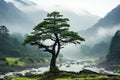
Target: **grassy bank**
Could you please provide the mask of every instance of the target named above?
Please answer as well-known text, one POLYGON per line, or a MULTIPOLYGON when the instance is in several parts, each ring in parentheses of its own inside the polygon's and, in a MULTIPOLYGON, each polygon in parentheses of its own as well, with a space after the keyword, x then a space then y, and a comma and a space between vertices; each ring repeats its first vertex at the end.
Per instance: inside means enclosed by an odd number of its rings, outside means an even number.
POLYGON ((19 58, 13 58, 7 57, 9 58, 6 58, 9 65, 15 65, 15 64, 19 66, 25 66, 25 63, 19 60, 19 58))
MULTIPOLYGON (((25 77, 10 78, 9 79, 9 80, 120 80, 120 76, 108 75, 98 74, 93 72, 93 73, 80 72, 80 73, 69 72, 61 71, 62 72, 54 73, 46 73, 38 75, 29 76, 25 77)), ((8 79, 7 77, 6 79, 3 80, 8 80, 8 79)))

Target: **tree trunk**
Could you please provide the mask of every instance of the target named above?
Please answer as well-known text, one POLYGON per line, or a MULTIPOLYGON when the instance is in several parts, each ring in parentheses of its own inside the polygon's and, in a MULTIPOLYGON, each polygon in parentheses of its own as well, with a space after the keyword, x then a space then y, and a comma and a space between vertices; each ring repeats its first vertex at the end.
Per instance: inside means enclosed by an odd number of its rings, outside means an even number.
POLYGON ((56 61, 57 57, 55 54, 52 54, 52 56, 50 64, 50 72, 54 72, 58 71, 58 69, 56 65, 56 61))

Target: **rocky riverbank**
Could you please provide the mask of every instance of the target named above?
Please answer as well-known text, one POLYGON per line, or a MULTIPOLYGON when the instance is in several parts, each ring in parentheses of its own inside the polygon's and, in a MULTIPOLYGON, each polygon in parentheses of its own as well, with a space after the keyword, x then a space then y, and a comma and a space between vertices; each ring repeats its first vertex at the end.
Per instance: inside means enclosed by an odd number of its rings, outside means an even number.
MULTIPOLYGON (((57 65, 59 69, 59 70, 64 71, 72 72, 77 73, 81 72, 80 71, 86 70, 89 71, 85 73, 89 73, 90 71, 100 74, 105 74, 116 75, 120 75, 118 73, 114 73, 114 72, 107 71, 103 68, 98 68, 96 64, 90 61, 85 60, 87 61, 81 60, 73 60, 63 63, 61 63, 57 64, 57 65)), ((35 75, 42 74, 47 71, 49 70, 48 63, 43 63, 43 65, 38 66, 40 65, 35 66, 37 65, 31 66, 29 66, 29 65, 25 67, 27 69, 23 70, 21 67, 20 69, 18 68, 13 70, 13 71, 16 70, 15 72, 10 72, 4 75, 0 75, 2 79, 3 78, 7 76, 10 77, 26 76, 30 76, 35 75)))
POLYGON ((120 76, 114 75, 99 74, 95 72, 88 70, 83 70, 78 73, 72 72, 60 71, 56 73, 51 73, 47 72, 42 74, 36 75, 27 76, 14 78, 7 77, 3 79, 9 80, 7 79, 12 80, 120 80, 120 76))
POLYGON ((28 69, 32 68, 36 68, 48 66, 50 64, 48 63, 38 63, 32 64, 33 63, 29 64, 28 64, 24 66, 0 66, 0 75, 2 75, 9 72, 15 72, 28 69))

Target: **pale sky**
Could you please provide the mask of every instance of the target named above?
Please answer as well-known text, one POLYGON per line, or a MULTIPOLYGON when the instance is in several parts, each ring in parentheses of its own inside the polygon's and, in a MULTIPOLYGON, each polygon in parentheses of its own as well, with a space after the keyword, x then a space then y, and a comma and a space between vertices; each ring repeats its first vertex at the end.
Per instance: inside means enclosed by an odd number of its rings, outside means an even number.
POLYGON ((110 11, 115 7, 120 4, 120 0, 29 0, 34 2, 40 5, 39 6, 39 7, 49 11, 50 10, 54 10, 54 9, 59 7, 66 8, 70 10, 72 10, 77 13, 79 13, 79 12, 81 9, 86 10, 93 14, 98 16, 103 17, 110 11))

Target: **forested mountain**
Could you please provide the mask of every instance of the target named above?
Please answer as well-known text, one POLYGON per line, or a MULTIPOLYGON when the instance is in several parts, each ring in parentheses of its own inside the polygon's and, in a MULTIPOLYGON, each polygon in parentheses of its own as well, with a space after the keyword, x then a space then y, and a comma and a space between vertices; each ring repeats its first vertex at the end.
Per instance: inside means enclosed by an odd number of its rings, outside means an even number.
POLYGON ((96 44, 92 47, 88 45, 83 45, 80 47, 82 55, 81 53, 82 58, 83 57, 90 56, 88 57, 96 58, 94 57, 99 58, 103 58, 108 54, 110 43, 109 45, 109 41, 108 43, 106 42, 103 42, 96 44))
MULTIPOLYGON (((11 33, 17 32, 23 34, 23 35, 27 33, 27 34, 31 32, 34 26, 41 22, 44 19, 48 12, 45 10, 41 8, 38 8, 38 5, 33 2, 32 2, 28 0, 8 0, 8 3, 7 1, 6 3, 7 0, 0 0, 0 25, 6 25, 8 29, 9 29, 11 33)), ((69 10, 66 8, 64 8, 60 6, 59 6, 54 10, 57 10, 61 12, 64 16, 64 17, 68 17, 70 21, 71 22, 69 22, 71 26, 70 29, 73 30, 78 31, 82 29, 86 29, 90 26, 92 26, 101 18, 99 17, 94 15, 84 10, 80 10, 78 14, 77 14, 71 10, 69 10)), ((15 36, 15 35, 16 34, 12 35, 15 36)), ((19 38, 18 35, 17 38, 19 38)))
MULTIPOLYGON (((18 32, 23 34, 28 33, 33 30, 31 29, 40 22, 41 22, 42 19, 44 19, 48 12, 45 10, 41 8, 37 8, 38 6, 38 5, 28 0, 15 0, 11 2, 6 2, 5 0, 1 0, 0 3, 0 23, 1 25, 5 25, 8 26, 9 30, 12 32, 18 32)), ((93 26, 100 18, 99 17, 89 13, 90 12, 84 11, 86 10, 81 10, 79 14, 74 13, 74 12, 67 9, 61 8, 63 7, 58 7, 57 10, 61 12, 61 13, 65 15, 64 16, 69 18, 70 19, 71 29, 78 31, 82 29, 85 29, 89 27, 89 26, 93 26)))
POLYGON ((29 46, 26 46, 22 45, 23 40, 24 38, 19 33, 15 35, 16 34, 12 35, 11 35, 4 31, 5 30, 9 31, 8 30, 5 26, 0 26, 0 56, 3 57, 12 57, 17 58, 15 57, 19 58, 23 59, 21 60, 32 62, 30 61, 34 62, 38 61, 36 62, 43 62, 50 57, 49 54, 45 53, 37 48, 38 47, 32 47, 28 45, 29 46), (3 27, 6 29, 1 28, 3 27), (6 35, 7 33, 7 37, 6 35))
MULTIPOLYGON (((60 6, 56 6, 56 9, 60 11, 63 15, 64 13, 64 17, 68 17, 70 20, 71 27, 69 27, 73 30, 78 31, 82 29, 86 29, 88 30, 80 32, 80 35, 83 36, 87 40, 85 41, 87 45, 84 46, 83 44, 81 53, 85 55, 87 54, 91 55, 89 54, 95 53, 94 55, 97 56, 104 56, 107 54, 111 39, 113 35, 113 34, 120 26, 115 26, 118 25, 120 22, 119 18, 120 10, 120 5, 118 5, 118 6, 108 13, 104 18, 100 19, 99 17, 92 14, 84 10, 80 10, 77 15, 75 12, 68 10, 67 9, 60 6), (89 46, 90 53, 89 52, 83 52, 86 51, 86 46, 88 46, 87 49, 89 46), (105 46, 104 52, 102 46, 105 46), (93 26, 92 28, 91 28, 88 27, 93 26), (111 31, 112 30, 114 31, 111 31), (100 52, 101 51, 103 52, 100 52)), ((32 30, 32 28, 36 25, 44 18, 47 13, 47 11, 46 11, 41 8, 36 8, 37 4, 34 3, 28 0, 15 0, 12 2, 7 2, 4 0, 0 0, 0 24, 3 25, 7 25, 7 26, 11 33, 12 32, 19 32, 23 34, 28 33, 32 30)), ((17 38, 21 40, 18 36, 17 38)), ((13 36, 15 36, 14 34, 13 36)))
POLYGON ((94 26, 95 27, 102 27, 100 26, 108 27, 112 27, 116 25, 119 25, 120 23, 120 15, 119 17, 120 13, 120 5, 119 5, 113 9, 103 18, 98 21, 94 26))
MULTIPOLYGON (((97 34, 97 30, 98 32, 100 28, 105 28, 103 29, 110 28, 111 29, 119 26, 116 25, 119 25, 120 23, 120 15, 119 17, 120 13, 120 5, 118 5, 118 6, 111 10, 105 17, 100 19, 94 26, 85 31, 85 35, 89 35, 93 34, 93 36, 96 32, 97 34)), ((119 28, 120 28, 120 27, 119 27, 119 28)))
POLYGON ((25 34, 25 29, 24 31, 23 26, 27 28, 24 29, 28 28, 27 30, 29 31, 30 30, 29 27, 32 26, 33 26, 34 23, 33 23, 25 13, 21 11, 17 8, 15 7, 13 3, 4 1, 5 0, 0 0, 0 24, 2 25, 6 25, 10 27, 7 27, 11 30, 9 31, 13 31, 14 29, 14 32, 17 32, 21 30, 21 32, 24 32, 25 34))
POLYGON ((115 63, 119 63, 120 64, 119 60, 120 62, 120 30, 118 30, 115 34, 111 42, 111 44, 109 50, 109 55, 108 53, 107 58, 108 62, 114 62, 115 60, 115 63))
POLYGON ((86 55, 86 57, 88 53, 90 55, 94 54, 93 57, 94 55, 99 56, 104 56, 108 54, 109 50, 110 43, 113 36, 118 29, 120 29, 120 15, 119 17, 120 13, 120 5, 118 5, 118 6, 111 10, 105 17, 101 19, 92 27, 81 33, 84 37, 85 36, 86 41, 86 45, 81 46, 81 53, 84 53, 81 55, 86 55), (88 49, 87 51, 85 50, 88 49))
POLYGON ((120 43, 119 45, 120 41, 120 30, 118 30, 115 34, 113 38, 112 39, 109 49, 108 55, 106 56, 106 60, 103 62, 99 64, 109 70, 118 71, 120 71, 119 68, 120 70, 120 65, 119 67, 120 61, 119 63, 120 59, 120 43))

